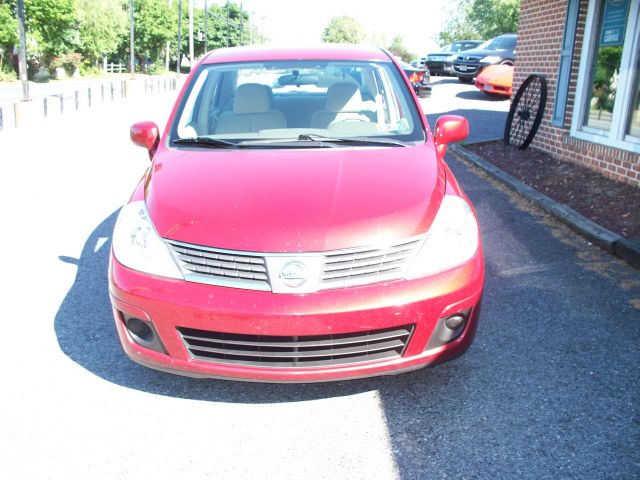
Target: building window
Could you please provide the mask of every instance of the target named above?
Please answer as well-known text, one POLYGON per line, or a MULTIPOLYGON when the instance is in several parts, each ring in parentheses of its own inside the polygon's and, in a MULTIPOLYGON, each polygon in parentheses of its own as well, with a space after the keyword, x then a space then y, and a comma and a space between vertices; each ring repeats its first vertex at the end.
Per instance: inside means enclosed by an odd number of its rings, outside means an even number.
POLYGON ((640 4, 640 0, 590 0, 582 52, 574 115, 571 130, 572 135, 587 140, 640 153, 640 123, 639 100, 640 77, 638 70, 640 48, 639 43, 640 28, 638 24, 640 4))
POLYGON ((640 69, 640 57, 636 58, 635 77, 635 82, 631 112, 630 111, 627 133, 630 137, 640 138, 640 74, 637 73, 640 69))

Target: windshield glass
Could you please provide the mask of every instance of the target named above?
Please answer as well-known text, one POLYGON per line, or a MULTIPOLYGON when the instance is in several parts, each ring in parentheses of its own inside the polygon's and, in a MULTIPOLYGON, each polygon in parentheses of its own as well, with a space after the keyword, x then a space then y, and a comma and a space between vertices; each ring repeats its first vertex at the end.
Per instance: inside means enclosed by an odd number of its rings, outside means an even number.
POLYGON ((223 140, 237 144, 269 139, 293 140, 313 135, 326 137, 388 139, 404 142, 425 141, 425 133, 413 100, 400 71, 390 62, 323 61, 275 61, 271 62, 202 65, 192 80, 190 87, 180 105, 171 130, 171 141, 184 145, 186 139, 206 138, 223 140))
POLYGON ((506 37, 502 36, 489 40, 478 47, 478 49, 489 50, 511 50, 515 49, 516 45, 516 38, 511 36, 506 37))

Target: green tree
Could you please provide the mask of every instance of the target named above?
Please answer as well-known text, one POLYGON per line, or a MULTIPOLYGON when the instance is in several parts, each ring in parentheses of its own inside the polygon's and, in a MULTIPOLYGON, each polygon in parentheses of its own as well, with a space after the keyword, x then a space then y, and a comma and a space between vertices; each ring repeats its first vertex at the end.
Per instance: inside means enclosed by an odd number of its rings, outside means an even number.
POLYGON ((121 0, 77 0, 77 17, 79 28, 79 49, 88 63, 95 64, 100 57, 115 52, 125 37, 128 31, 127 12, 123 10, 121 0))
POLYGON ((391 45, 388 48, 389 50, 394 56, 399 57, 405 62, 409 62, 416 56, 410 52, 404 44, 404 40, 401 36, 397 36, 393 38, 391 45))
POLYGON ((17 43, 17 22, 9 5, 2 0, 0 0, 0 73, 2 72, 6 56, 8 59, 12 51, 12 47, 17 43))
MULTIPOLYGON (((146 72, 146 58, 155 61, 159 60, 166 47, 166 42, 172 40, 177 33, 176 27, 177 23, 177 7, 171 8, 166 0, 135 0, 134 7, 134 50, 139 62, 142 73, 146 72)), ((129 40, 127 35, 123 50, 129 52, 129 40)), ((183 12, 188 8, 183 8, 183 12)))
MULTIPOLYGON (((42 56, 46 63, 52 56, 73 52, 77 46, 78 38, 76 26, 77 24, 74 0, 25 0, 25 27, 30 49, 29 56, 42 56)), ((14 13, 16 2, 12 0, 14 13)))
POLYGON ((207 32, 204 31, 204 11, 200 10, 196 12, 196 39, 194 47, 197 54, 204 53, 204 37, 205 33, 208 37, 208 44, 207 46, 209 50, 220 48, 244 45, 249 44, 251 33, 251 27, 249 21, 249 14, 245 11, 236 3, 229 3, 225 5, 213 5, 208 8, 207 17, 207 32))
MULTIPOLYGON (((25 0, 25 29, 27 44, 28 61, 31 66, 43 64, 48 65, 53 58, 60 55, 74 52, 77 48, 78 38, 77 24, 74 0, 25 0)), ((17 22, 13 20, 16 16, 17 0, 0 0, 0 31, 15 28, 17 22), (9 10, 11 20, 4 19, 9 10)), ((15 45, 19 40, 14 36, 11 42, 15 45)), ((13 47, 6 44, 5 49, 13 47)))
POLYGON ((518 29, 520 6, 520 0, 459 0, 449 5, 449 20, 446 26, 437 36, 438 42, 443 45, 462 39, 489 39, 505 33, 516 33, 518 29))
POLYGON ((351 43, 356 44, 364 42, 367 36, 365 28, 356 20, 354 18, 347 16, 339 16, 337 17, 333 17, 323 32, 321 40, 328 43, 351 43))
POLYGON ((482 38, 489 39, 505 33, 516 33, 518 28, 520 8, 520 0, 474 0, 468 15, 468 20, 482 38))

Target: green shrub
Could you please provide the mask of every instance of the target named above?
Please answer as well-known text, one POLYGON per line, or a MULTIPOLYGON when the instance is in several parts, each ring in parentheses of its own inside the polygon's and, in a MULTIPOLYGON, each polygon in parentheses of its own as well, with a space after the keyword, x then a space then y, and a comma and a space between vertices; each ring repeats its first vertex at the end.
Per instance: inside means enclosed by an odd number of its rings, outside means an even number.
POLYGON ((68 76, 72 76, 75 72, 80 66, 82 62, 82 54, 75 52, 74 53, 64 54, 53 58, 50 63, 49 66, 53 74, 57 68, 63 68, 68 76))
POLYGON ((18 81, 18 75, 10 65, 4 64, 0 70, 0 82, 18 81))

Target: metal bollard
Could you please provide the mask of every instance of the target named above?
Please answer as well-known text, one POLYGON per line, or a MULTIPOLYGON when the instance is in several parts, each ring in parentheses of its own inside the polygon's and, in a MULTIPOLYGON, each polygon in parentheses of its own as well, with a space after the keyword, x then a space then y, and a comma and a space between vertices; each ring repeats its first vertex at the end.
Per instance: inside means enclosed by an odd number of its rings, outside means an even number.
POLYGON ((1 106, 0 109, 0 130, 3 130, 4 126, 3 115, 3 110, 1 106))
POLYGON ((48 116, 48 101, 47 97, 44 97, 43 101, 44 111, 44 118, 47 118, 48 116))
POLYGON ((76 110, 79 110, 79 95, 77 90, 74 91, 75 102, 75 106, 76 110))

